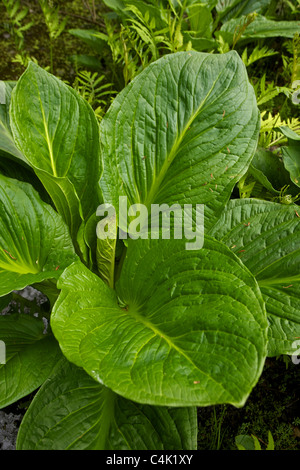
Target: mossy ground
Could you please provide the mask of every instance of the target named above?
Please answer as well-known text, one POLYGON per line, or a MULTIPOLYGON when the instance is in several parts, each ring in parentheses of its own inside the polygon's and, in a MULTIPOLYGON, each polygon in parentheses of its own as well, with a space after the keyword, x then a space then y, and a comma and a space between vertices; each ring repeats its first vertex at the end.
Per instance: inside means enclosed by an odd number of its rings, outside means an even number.
POLYGON ((300 450, 300 364, 294 364, 289 356, 267 359, 262 376, 250 395, 244 407, 239 409, 226 405, 217 406, 198 410, 199 422, 199 434, 198 441, 199 449, 226 450, 237 449, 234 438, 239 435, 255 435, 261 443, 261 448, 265 449, 268 442, 268 431, 272 433, 275 445, 275 450, 300 450))
MULTIPOLYGON (((68 15, 68 20, 64 31, 53 44, 53 73, 60 78, 72 84, 76 72, 70 60, 70 56, 81 51, 85 51, 84 45, 70 34, 67 31, 72 28, 89 28, 97 26, 90 17, 89 11, 84 7, 82 0, 66 0, 57 2, 61 7, 62 16, 68 15)), ((30 9, 25 22, 34 22, 28 31, 24 32, 24 42, 20 52, 25 52, 37 60, 40 66, 45 68, 50 67, 50 55, 49 36, 42 12, 37 2, 33 0, 21 2, 30 9)), ((17 80, 25 70, 24 66, 14 60, 19 51, 17 47, 13 31, 7 19, 6 12, 4 5, 0 1, 0 48, 1 52, 0 71, 0 80, 17 80)))

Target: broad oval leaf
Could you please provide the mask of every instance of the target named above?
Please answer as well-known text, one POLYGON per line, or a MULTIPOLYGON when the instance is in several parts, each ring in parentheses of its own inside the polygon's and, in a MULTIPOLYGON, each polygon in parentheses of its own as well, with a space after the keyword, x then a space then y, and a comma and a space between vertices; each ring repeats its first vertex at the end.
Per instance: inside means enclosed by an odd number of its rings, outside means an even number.
POLYGON ((205 215, 207 227, 209 218, 218 216, 229 198, 235 184, 247 170, 256 147, 259 128, 259 115, 253 89, 249 82, 244 64, 236 51, 221 55, 196 52, 182 52, 167 55, 153 63, 134 79, 117 97, 101 122, 100 129, 104 170, 100 184, 105 202, 111 204, 117 209, 120 196, 127 196, 129 204, 142 203, 149 209, 152 204, 194 203, 206 205, 205 215))
POLYGON ((17 82, 9 81, 0 81, 0 156, 4 156, 25 164, 27 163, 25 157, 19 150, 16 146, 11 132, 9 112, 9 108, 11 96, 11 93, 17 82))
POLYGON ((300 188, 300 135, 293 131, 287 127, 283 126, 279 128, 288 139, 288 145, 282 147, 282 156, 284 165, 287 171, 289 172, 292 182, 300 188))
POLYGON ((10 111, 12 132, 17 146, 22 151, 51 196, 58 210, 70 228, 73 240, 75 238, 82 219, 86 219, 98 205, 98 183, 101 171, 100 164, 99 135, 98 122, 90 105, 70 87, 32 62, 19 80, 12 94, 10 111))
POLYGON ((13 290, 20 290, 28 285, 40 282, 46 279, 58 279, 63 269, 77 259, 68 230, 60 215, 55 212, 52 207, 42 201, 37 193, 30 184, 11 179, 0 175, 0 296, 4 296, 13 290))
POLYGON ((300 335, 300 307, 299 303, 300 289, 300 219, 297 215, 299 210, 297 205, 287 205, 253 199, 231 200, 217 224, 212 229, 210 233, 219 240, 226 244, 236 253, 255 276, 257 280, 265 302, 270 326, 269 333, 268 355, 273 356, 283 354, 295 354, 294 342, 300 335))
POLYGON ((5 364, 0 365, 0 408, 5 407, 34 391, 46 380, 62 356, 59 346, 53 335, 45 331, 45 325, 42 319, 33 317, 25 314, 14 314, 10 315, 0 315, 0 340, 4 342, 6 351, 6 360, 5 364))
POLYGON ((30 406, 21 424, 17 442, 17 450, 182 450, 196 450, 197 424, 196 408, 177 408, 155 407, 147 405, 140 405, 117 395, 109 389, 96 382, 82 370, 62 359, 52 376, 41 387, 30 406))
MULTIPOLYGON (((241 40, 251 38, 257 39, 264 38, 284 37, 293 38, 295 34, 299 33, 299 21, 281 21, 271 20, 261 15, 258 15, 246 28, 242 35, 241 40)), ((236 30, 244 24, 247 17, 243 16, 240 18, 230 20, 223 25, 220 30, 216 32, 216 36, 222 35, 223 39, 231 45, 233 41, 236 30)))
POLYGON ((65 356, 72 362, 85 369, 92 377, 126 398, 143 403, 174 406, 202 406, 227 402, 241 407, 261 374, 266 352, 267 321, 261 294, 254 278, 238 259, 226 246, 207 238, 203 250, 186 251, 183 240, 129 240, 128 249, 119 280, 116 284, 116 292, 105 285, 102 280, 92 273, 80 263, 75 263, 65 270, 60 279, 58 286, 62 291, 54 307, 51 319, 52 328, 65 356))

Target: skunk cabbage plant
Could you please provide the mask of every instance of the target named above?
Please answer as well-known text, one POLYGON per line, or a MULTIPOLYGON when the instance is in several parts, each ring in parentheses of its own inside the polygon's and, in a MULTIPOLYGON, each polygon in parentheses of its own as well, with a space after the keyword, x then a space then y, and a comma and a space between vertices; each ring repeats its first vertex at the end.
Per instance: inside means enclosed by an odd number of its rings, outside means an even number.
POLYGON ((241 58, 233 51, 222 55, 196 52, 180 52, 163 57, 147 67, 117 96, 99 124, 90 105, 70 87, 32 62, 17 83, 1 83, 5 98, 1 106, 0 249, 0 295, 4 300, 13 291, 32 285, 48 297, 51 310, 46 318, 25 313, 0 315, 0 339, 6 347, 6 360, 0 367, 0 400, 2 408, 34 392, 34 397, 22 421, 16 449, 37 449, 176 450, 197 448, 197 407, 228 403, 242 408, 261 375, 266 357, 281 354, 293 354, 295 338, 300 336, 299 294, 300 220, 295 206, 253 199, 234 199, 233 188, 248 170, 257 147, 260 117, 254 93, 241 58), (149 229, 154 209, 170 225, 167 232, 149 229), (184 230, 182 214, 189 214, 190 230, 184 230), (201 244, 191 241, 200 234, 201 244))

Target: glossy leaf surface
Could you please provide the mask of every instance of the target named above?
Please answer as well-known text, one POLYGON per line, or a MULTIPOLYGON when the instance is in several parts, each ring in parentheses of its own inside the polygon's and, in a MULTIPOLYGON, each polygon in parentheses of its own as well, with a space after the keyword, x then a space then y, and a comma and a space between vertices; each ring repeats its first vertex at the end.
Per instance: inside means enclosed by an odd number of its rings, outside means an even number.
POLYGON ((80 263, 75 263, 65 270, 60 279, 58 286, 62 291, 52 313, 52 328, 65 356, 72 362, 83 368, 94 378, 123 396, 134 401, 158 405, 179 406, 207 405, 228 402, 241 407, 261 373, 265 357, 267 323, 261 295, 254 278, 238 259, 226 246, 210 239, 206 240, 204 248, 196 251, 186 251, 184 240, 140 240, 129 240, 127 254, 120 277, 116 285, 116 292, 105 285, 102 280, 92 273, 80 263))
POLYGON ((117 395, 112 391, 96 382, 81 369, 63 360, 52 375, 41 388, 31 405, 22 423, 17 444, 17 450, 152 450, 192 450, 196 448, 197 420, 195 408, 171 408, 140 405, 117 395))
POLYGON ((268 352, 270 356, 282 354, 291 354, 295 352, 292 345, 296 338, 300 336, 300 306, 299 302, 300 288, 300 219, 297 215, 299 210, 297 205, 286 205, 253 199, 231 200, 218 222, 211 232, 214 237, 226 244, 236 253, 255 276, 265 301, 270 326, 268 352))

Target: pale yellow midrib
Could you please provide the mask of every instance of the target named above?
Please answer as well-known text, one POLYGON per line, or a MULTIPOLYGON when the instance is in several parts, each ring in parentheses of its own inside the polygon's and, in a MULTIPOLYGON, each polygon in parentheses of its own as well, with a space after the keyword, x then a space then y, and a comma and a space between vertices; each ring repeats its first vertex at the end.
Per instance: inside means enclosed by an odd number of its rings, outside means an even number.
POLYGON ((53 151, 52 144, 48 131, 47 123, 46 120, 43 108, 41 107, 42 114, 43 116, 43 120, 45 131, 47 143, 48 145, 50 160, 53 173, 53 174, 56 178, 58 176, 56 170, 55 164, 53 151))
MULTIPOLYGON (((188 130, 194 121, 199 115, 211 94, 219 78, 220 74, 219 74, 214 81, 209 91, 194 113, 191 116, 184 128, 180 136, 176 139, 170 152, 167 156, 159 174, 153 184, 150 190, 146 199, 145 204, 148 208, 150 205, 153 201, 153 197, 164 179, 168 169, 171 165, 184 138, 188 130)), ((177 133, 178 136, 178 130, 177 133)))

